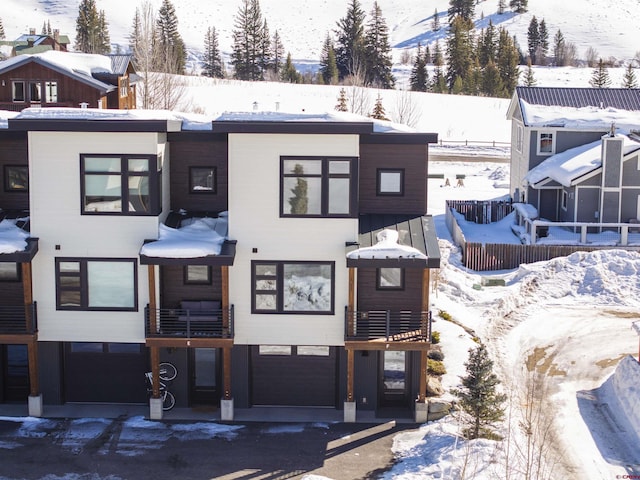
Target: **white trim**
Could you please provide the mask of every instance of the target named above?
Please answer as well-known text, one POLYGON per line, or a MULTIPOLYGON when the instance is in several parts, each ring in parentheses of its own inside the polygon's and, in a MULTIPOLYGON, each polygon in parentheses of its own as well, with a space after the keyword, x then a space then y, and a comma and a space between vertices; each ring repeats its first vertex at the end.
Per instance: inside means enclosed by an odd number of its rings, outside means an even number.
POLYGON ((536 149, 536 154, 539 156, 550 156, 555 154, 556 146, 556 138, 557 132, 550 130, 537 130, 536 149), (541 144, 543 135, 551 135, 551 147, 550 151, 541 151, 541 144))
POLYGON ((524 127, 521 123, 516 123, 515 147, 515 148, 518 153, 522 153, 523 152, 524 140, 524 127))

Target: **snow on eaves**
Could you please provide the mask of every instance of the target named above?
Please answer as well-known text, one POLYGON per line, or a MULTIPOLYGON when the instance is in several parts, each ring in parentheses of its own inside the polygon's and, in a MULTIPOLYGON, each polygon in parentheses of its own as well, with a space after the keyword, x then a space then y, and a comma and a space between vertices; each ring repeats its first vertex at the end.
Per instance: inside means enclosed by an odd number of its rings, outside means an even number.
POLYGON ((635 130, 640 129, 640 111, 633 111, 610 108, 584 107, 579 108, 571 107, 534 105, 520 99, 524 125, 535 127, 558 127, 589 130, 608 130, 613 123, 620 130, 635 130))

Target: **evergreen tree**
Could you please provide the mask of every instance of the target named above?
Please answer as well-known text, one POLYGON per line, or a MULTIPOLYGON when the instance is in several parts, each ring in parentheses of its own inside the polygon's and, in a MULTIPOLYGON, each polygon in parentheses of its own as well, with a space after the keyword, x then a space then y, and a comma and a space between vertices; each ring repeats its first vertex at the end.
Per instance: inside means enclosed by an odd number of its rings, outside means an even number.
POLYGON ((553 49, 555 65, 558 66, 564 66, 567 60, 566 49, 566 43, 563 35, 560 29, 558 29, 554 37, 554 49, 553 49))
POLYGON ((204 43, 203 70, 203 75, 208 77, 217 78, 224 78, 224 67, 219 46, 218 34, 215 27, 209 27, 206 33, 204 43))
POLYGON ((510 4, 510 6, 513 10, 514 11, 519 14, 526 13, 528 9, 528 0, 510 0, 509 6, 510 4))
POLYGON ((6 39, 5 38, 5 32, 4 28, 1 17, 0 19, 0 40, 6 39))
POLYGON ((296 181, 296 186, 291 189, 293 195, 288 200, 291 208, 290 213, 294 215, 297 214, 306 214, 308 210, 308 181, 301 177, 304 173, 304 169, 302 165, 296 164, 293 170, 293 174, 299 175, 296 181))
POLYGON ((424 58, 425 64, 429 64, 432 63, 432 59, 429 45, 426 45, 425 49, 424 58))
POLYGON ((176 74, 183 74, 186 66, 186 48, 178 30, 178 19, 173 5, 170 0, 163 0, 159 10, 156 24, 158 48, 160 57, 160 68, 162 72, 176 74))
POLYGON ((242 0, 242 3, 235 18, 233 34, 233 43, 231 57, 231 62, 234 67, 234 77, 241 80, 262 80, 261 57, 264 36, 263 31, 263 20, 258 0, 242 0))
POLYGON ((424 57, 421 51, 421 47, 418 43, 418 49, 416 54, 414 64, 410 76, 410 89, 413 91, 426 92, 428 85, 428 73, 427 71, 424 57))
POLYGON ((431 86, 431 91, 435 93, 448 93, 448 88, 446 83, 446 79, 442 69, 441 65, 436 65, 433 75, 431 86))
POLYGON ((506 400, 506 395, 498 393, 496 389, 500 382, 493 372, 493 364, 484 345, 480 344, 477 348, 469 350, 469 357, 465 364, 467 375, 461 378, 463 388, 452 392, 460 399, 460 408, 470 416, 468 427, 465 431, 465 437, 472 439, 491 435, 490 427, 504 417, 503 405, 506 400))
POLYGON ((301 83, 302 79, 301 75, 299 73, 294 66, 292 61, 291 54, 288 52, 284 66, 281 73, 282 79, 284 82, 293 83, 301 83))
POLYGON ((472 24, 461 16, 457 16, 452 22, 447 40, 446 54, 448 67, 446 76, 449 89, 452 91, 457 78, 462 82, 470 75, 473 65, 473 40, 471 30, 472 24))
POLYGON ((47 24, 44 20, 41 32, 41 35, 47 35, 47 24))
POLYGON ((449 0, 448 18, 450 27, 452 25, 455 18, 457 17, 461 17, 468 22, 472 23, 475 11, 475 0, 449 0))
POLYGON ((594 88, 607 88, 611 86, 611 80, 609 76, 608 70, 602 59, 600 59, 597 66, 593 72, 589 84, 594 88))
POLYGON ((496 97, 504 96, 504 88, 499 70, 491 59, 483 70, 482 81, 482 93, 487 96, 496 97))
POLYGON ((537 64, 536 55, 540 45, 540 36, 539 32, 538 23, 536 16, 534 15, 531 20, 529 24, 527 35, 528 47, 529 58, 531 59, 532 64, 537 64))
POLYGON ((638 88, 638 82, 635 74, 635 70, 631 62, 630 62, 627 67, 624 74, 623 79, 622 88, 638 88))
POLYGON ((335 107, 336 112, 337 111, 344 112, 348 112, 348 100, 346 94, 346 90, 343 88, 341 88, 339 94, 337 103, 335 107))
POLYGON ((546 64, 546 58, 548 54, 549 50, 549 35, 544 18, 539 22, 538 28, 539 38, 539 47, 536 55, 538 63, 543 65, 546 64))
POLYGON ((513 38, 505 28, 500 28, 498 37, 497 66, 499 71, 503 89, 502 96, 508 97, 512 95, 518 83, 520 73, 519 64, 520 57, 513 38))
POLYGON ((439 31, 441 27, 440 24, 439 14, 437 8, 436 8, 434 12, 432 23, 432 31, 436 32, 439 31))
POLYGON ((506 10, 506 0, 499 0, 498 2, 498 6, 497 13, 500 15, 504 14, 506 10))
POLYGON ((530 87, 535 86, 537 82, 536 82, 533 71, 532 66, 530 59, 529 59, 527 63, 527 68, 525 72, 524 83, 525 86, 530 87))
POLYGON ((109 54, 111 51, 110 38, 108 26, 104 10, 100 10, 98 17, 98 27, 97 34, 96 49, 95 53, 104 54, 109 54))
POLYGON ((360 75, 364 74, 365 50, 364 25, 365 15, 361 7, 359 0, 350 0, 347 12, 345 16, 337 22, 337 27, 336 34, 337 40, 335 49, 336 59, 339 75, 341 80, 350 75, 360 75))
POLYGON ((283 65, 285 61, 284 52, 284 46, 280 35, 278 31, 276 30, 273 36, 271 48, 272 55, 271 66, 272 71, 275 73, 276 77, 280 77, 283 65))
POLYGON ((132 23, 132 28, 131 32, 128 37, 129 45, 129 49, 134 56, 133 60, 134 64, 139 62, 136 56, 142 46, 141 43, 141 32, 142 28, 141 23, 141 17, 139 8, 136 7, 132 23))
POLYGON ((489 62, 493 62, 495 60, 497 52, 497 45, 496 30, 491 20, 490 20, 486 30, 482 30, 478 42, 478 54, 477 54, 480 67, 484 68, 489 62))
POLYGON ((366 75, 366 83, 373 86, 386 89, 390 89, 394 87, 395 82, 392 72, 393 63, 392 58, 388 35, 388 28, 377 1, 374 1, 370 22, 368 23, 365 35, 366 75))
POLYGON ((436 40, 433 56, 433 65, 442 67, 444 64, 444 58, 439 42, 439 40, 436 40))
POLYGON ((323 83, 329 85, 334 85, 338 83, 338 72, 334 47, 329 33, 328 32, 323 47, 320 60, 320 67, 319 69, 323 83))
POLYGON ((260 47, 259 61, 260 67, 262 74, 262 79, 266 78, 268 72, 271 68, 273 60, 272 59, 271 40, 268 26, 266 20, 264 20, 261 32, 260 47))
POLYGON ((382 103, 382 97, 378 94, 371 117, 378 120, 382 120, 389 121, 389 118, 386 117, 386 113, 384 107, 382 103))
POLYGON ((104 12, 98 12, 96 5, 95 0, 81 0, 78 9, 78 16, 76 20, 76 37, 74 46, 75 50, 85 53, 94 53, 103 54, 110 52, 110 44, 104 42, 109 38, 106 19, 104 17, 104 12))

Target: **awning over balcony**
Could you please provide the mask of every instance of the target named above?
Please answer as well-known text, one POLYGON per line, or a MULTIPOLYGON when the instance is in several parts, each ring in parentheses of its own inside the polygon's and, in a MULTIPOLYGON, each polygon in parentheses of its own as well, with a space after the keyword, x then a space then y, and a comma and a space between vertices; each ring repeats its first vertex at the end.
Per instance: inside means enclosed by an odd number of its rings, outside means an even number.
POLYGON ((347 244, 346 248, 347 260, 347 267, 367 267, 372 268, 389 267, 412 268, 440 268, 440 255, 434 222, 432 216, 400 215, 383 214, 385 215, 362 215, 359 219, 359 236, 357 244, 347 244), (401 247, 395 250, 381 248, 376 251, 375 247, 378 243, 378 234, 384 230, 396 231, 398 236, 397 243, 401 247))
POLYGON ((26 239, 26 246, 24 250, 17 251, 9 253, 0 253, 0 262, 6 262, 27 263, 31 262, 38 251, 38 238, 31 237, 26 239))

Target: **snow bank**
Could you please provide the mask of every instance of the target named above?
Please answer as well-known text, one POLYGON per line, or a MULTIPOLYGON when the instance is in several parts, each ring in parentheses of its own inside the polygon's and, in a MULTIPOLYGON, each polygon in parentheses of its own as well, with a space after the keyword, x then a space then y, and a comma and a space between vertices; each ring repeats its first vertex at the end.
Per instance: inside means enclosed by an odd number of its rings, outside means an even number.
POLYGON ((625 425, 630 425, 640 441, 640 363, 630 355, 623 358, 617 367, 612 377, 613 380, 612 385, 619 404, 621 408, 621 412, 626 418, 625 425))

